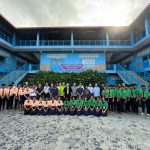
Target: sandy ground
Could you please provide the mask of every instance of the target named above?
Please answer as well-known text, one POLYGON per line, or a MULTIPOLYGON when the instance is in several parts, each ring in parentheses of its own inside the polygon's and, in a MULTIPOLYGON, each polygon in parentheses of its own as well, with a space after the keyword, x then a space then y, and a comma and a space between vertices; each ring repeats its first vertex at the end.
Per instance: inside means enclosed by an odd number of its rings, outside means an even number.
POLYGON ((90 116, 87 117, 83 116, 77 117, 79 116, 24 116, 22 112, 16 111, 5 111, 0 113, 0 150, 5 150, 3 149, 12 150, 65 150, 69 149, 82 150, 116 150, 114 149, 122 150, 126 150, 130 149, 137 150, 150 150, 150 117, 146 116, 130 114, 109 114, 109 116, 104 118, 100 117, 90 116))

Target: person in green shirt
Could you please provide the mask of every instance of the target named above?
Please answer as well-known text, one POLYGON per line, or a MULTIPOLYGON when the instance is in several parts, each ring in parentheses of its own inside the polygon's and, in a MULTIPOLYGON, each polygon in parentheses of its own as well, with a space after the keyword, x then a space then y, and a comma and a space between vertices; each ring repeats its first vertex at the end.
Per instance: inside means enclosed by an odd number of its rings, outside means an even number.
POLYGON ((133 112, 137 114, 138 114, 138 107, 139 93, 139 89, 137 88, 137 84, 133 84, 132 86, 131 84, 131 99, 130 97, 131 101, 131 107, 133 112))
POLYGON ((108 106, 108 102, 106 101, 104 97, 102 99, 102 107, 101 116, 107 116, 108 106))
POLYGON ((120 106, 121 94, 121 86, 119 84, 117 90, 116 96, 117 94, 117 112, 120 112, 120 106))
POLYGON ((75 115, 75 111, 76 107, 74 104, 75 104, 75 98, 73 96, 72 98, 69 102, 69 114, 71 115, 75 115))
POLYGON ((114 90, 112 85, 110 85, 109 88, 109 111, 110 109, 113 113, 114 109, 114 90))
POLYGON ((78 116, 82 115, 82 111, 84 103, 84 102, 81 98, 81 96, 79 96, 79 100, 78 98, 76 108, 76 113, 78 116))
POLYGON ((117 94, 118 86, 113 86, 114 94, 114 110, 116 113, 117 109, 117 94))
POLYGON ((131 90, 129 86, 129 85, 126 84, 125 86, 127 87, 125 87, 126 93, 126 100, 125 104, 126 102, 125 108, 126 112, 130 112, 131 102, 130 103, 131 90))
POLYGON ((96 101, 94 97, 92 95, 88 101, 89 109, 89 115, 94 115, 95 109, 94 110, 96 103, 96 101))
POLYGON ((96 103, 95 106, 95 116, 99 116, 97 117, 101 116, 102 102, 100 99, 100 97, 97 97, 96 103))
POLYGON ((85 98, 83 106, 83 114, 86 116, 90 115, 89 114, 89 103, 88 103, 86 98, 85 98))
POLYGON ((63 113, 64 115, 68 115, 69 113, 69 103, 68 99, 64 101, 63 104, 63 113))
POLYGON ((119 102, 120 104, 120 108, 119 113, 125 112, 125 104, 127 96, 126 95, 126 90, 124 86, 121 87, 120 95, 121 97, 119 102))
POLYGON ((141 112, 142 116, 145 112, 145 108, 147 101, 149 97, 149 92, 146 88, 145 85, 142 85, 140 91, 139 89, 141 103, 142 109, 142 114, 141 112))
POLYGON ((65 97, 64 92, 65 85, 63 84, 65 84, 64 81, 62 85, 60 82, 58 88, 59 92, 59 96, 62 100, 63 102, 64 100, 64 95, 65 97))

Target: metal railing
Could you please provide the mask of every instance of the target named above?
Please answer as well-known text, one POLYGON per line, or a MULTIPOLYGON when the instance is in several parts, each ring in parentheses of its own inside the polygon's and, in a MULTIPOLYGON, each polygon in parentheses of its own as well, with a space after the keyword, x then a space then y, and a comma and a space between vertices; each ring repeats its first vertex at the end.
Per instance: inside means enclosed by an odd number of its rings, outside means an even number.
POLYGON ((109 40, 109 45, 114 45, 117 46, 115 45, 120 46, 130 46, 131 44, 131 40, 109 40))
POLYGON ((40 40, 40 46, 58 46, 61 45, 59 46, 71 45, 71 40, 40 40))
POLYGON ((145 71, 146 72, 141 72, 137 74, 141 77, 141 78, 149 83, 150 83, 150 73, 149 73, 145 71))
POLYGON ((16 44, 14 45, 19 46, 36 46, 36 40, 16 40, 16 44))
POLYGON ((100 45, 104 46, 102 45, 107 45, 107 41, 105 40, 74 40, 74 45, 78 45, 81 46, 79 45, 83 46, 81 45, 92 46, 96 46, 100 45))
POLYGON ((8 87, 9 85, 10 84, 20 77, 21 76, 27 71, 29 70, 29 65, 28 64, 24 64, 24 65, 18 68, 7 75, 5 77, 1 78, 0 83, 1 86, 4 82, 8 87))
POLYGON ((12 44, 12 38, 9 36, 0 31, 0 38, 6 41, 11 44, 12 44))
POLYGON ((123 76, 121 77, 123 78, 130 84, 134 84, 135 83, 139 86, 142 84, 141 81, 139 81, 136 77, 132 76, 134 75, 132 74, 123 67, 121 65, 117 64, 116 67, 117 72, 121 75, 119 76, 123 76))

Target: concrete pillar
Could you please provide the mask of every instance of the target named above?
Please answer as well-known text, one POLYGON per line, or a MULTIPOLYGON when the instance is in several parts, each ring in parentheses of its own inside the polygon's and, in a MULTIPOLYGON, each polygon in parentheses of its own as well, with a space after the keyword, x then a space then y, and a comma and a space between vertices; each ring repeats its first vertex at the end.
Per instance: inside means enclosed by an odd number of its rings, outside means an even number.
POLYGON ((40 34, 41 33, 37 32, 36 45, 37 46, 41 45, 40 44, 40 34))
POLYGON ((149 34, 149 22, 150 24, 149 17, 147 15, 145 18, 145 33, 147 37, 149 34))
POLYGON ((108 47, 109 45, 109 35, 107 31, 106 36, 106 41, 108 47))
POLYGON ((71 33, 71 46, 75 45, 74 44, 74 35, 72 31, 71 33))

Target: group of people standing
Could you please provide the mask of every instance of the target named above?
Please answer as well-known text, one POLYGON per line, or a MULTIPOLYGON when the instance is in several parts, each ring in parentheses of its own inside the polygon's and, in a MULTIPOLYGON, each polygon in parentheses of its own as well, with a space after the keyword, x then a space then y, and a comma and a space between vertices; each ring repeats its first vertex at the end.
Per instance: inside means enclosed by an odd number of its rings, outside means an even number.
POLYGON ((40 102, 41 113, 45 112, 45 107, 46 105, 47 114, 59 114, 59 112, 67 114, 82 114, 89 115, 93 114, 98 115, 102 114, 103 111, 106 116, 108 110, 113 112, 117 112, 121 113, 126 112, 133 112, 138 114, 138 109, 140 105, 142 108, 142 114, 146 113, 145 107, 147 111, 147 115, 150 115, 150 85, 147 89, 143 84, 139 89, 136 84, 128 85, 124 85, 112 86, 114 85, 106 86, 103 83, 100 88, 96 82, 94 87, 90 84, 84 87, 80 82, 77 86, 75 82, 71 87, 68 83, 62 82, 64 83, 59 83, 55 84, 51 83, 50 86, 47 82, 43 87, 40 83, 38 86, 34 85, 29 86, 23 85, 24 86, 18 85, 16 88, 13 83, 7 88, 5 84, 2 84, 0 91, 0 110, 4 110, 15 109, 25 110, 29 109, 31 114, 39 113, 38 105, 40 102), (34 113, 32 113, 32 108, 36 108, 34 113), (55 108, 53 113, 51 109, 52 106, 55 108), (80 113, 77 111, 80 110, 80 113), (28 108, 26 107, 28 104, 28 108), (29 108, 30 105, 30 109, 29 108))

